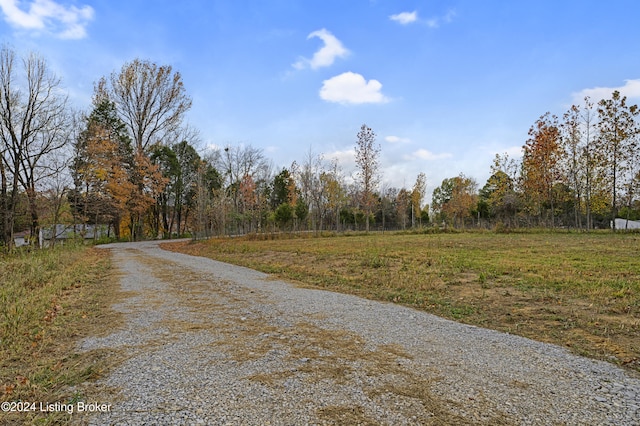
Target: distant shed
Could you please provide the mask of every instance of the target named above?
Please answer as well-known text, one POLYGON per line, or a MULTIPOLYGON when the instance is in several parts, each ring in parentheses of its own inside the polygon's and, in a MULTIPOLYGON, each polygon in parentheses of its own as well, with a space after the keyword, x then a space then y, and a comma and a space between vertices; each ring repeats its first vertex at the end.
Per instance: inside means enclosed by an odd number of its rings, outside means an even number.
POLYGON ((640 229, 640 221, 634 221, 621 218, 616 218, 615 221, 615 229, 620 230, 631 230, 640 229))
POLYGON ((38 239, 40 247, 48 247, 52 245, 52 242, 55 238, 55 243, 63 243, 67 240, 74 239, 95 240, 108 235, 108 225, 74 225, 56 224, 42 227, 40 230, 39 239, 38 239))
POLYGON ((25 246, 29 244, 30 231, 21 231, 23 232, 18 232, 14 233, 13 238, 14 236, 14 243, 15 247, 20 247, 25 246))

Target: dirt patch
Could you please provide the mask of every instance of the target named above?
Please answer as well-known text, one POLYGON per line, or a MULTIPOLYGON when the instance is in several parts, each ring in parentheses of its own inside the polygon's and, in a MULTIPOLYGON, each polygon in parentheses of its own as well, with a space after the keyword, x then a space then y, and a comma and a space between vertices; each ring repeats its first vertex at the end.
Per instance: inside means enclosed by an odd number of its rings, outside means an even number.
POLYGON ((365 412, 362 406, 329 406, 317 410, 318 417, 330 425, 351 425, 374 426, 380 424, 375 420, 365 415, 365 412))

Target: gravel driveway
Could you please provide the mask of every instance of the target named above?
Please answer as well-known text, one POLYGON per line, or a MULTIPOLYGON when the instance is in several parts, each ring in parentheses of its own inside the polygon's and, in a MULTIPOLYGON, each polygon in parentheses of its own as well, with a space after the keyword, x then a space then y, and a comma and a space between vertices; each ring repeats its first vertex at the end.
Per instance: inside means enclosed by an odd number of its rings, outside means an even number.
POLYGON ((113 308, 125 314, 126 326, 105 337, 85 339, 81 349, 110 348, 128 356, 99 383, 105 391, 99 402, 112 404, 111 410, 76 419, 96 425, 183 424, 229 425, 378 424, 428 424, 635 425, 640 424, 640 379, 612 365, 576 356, 559 347, 472 326, 463 325, 408 308, 324 291, 302 289, 249 269, 163 250, 154 242, 109 245, 126 298, 113 308))

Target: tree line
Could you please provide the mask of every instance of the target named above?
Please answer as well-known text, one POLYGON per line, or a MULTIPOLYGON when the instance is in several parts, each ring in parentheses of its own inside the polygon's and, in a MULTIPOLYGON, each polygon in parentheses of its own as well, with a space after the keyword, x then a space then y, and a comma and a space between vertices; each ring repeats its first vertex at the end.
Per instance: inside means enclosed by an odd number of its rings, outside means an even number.
POLYGON ((561 119, 547 112, 538 119, 529 130, 529 137, 523 147, 523 158, 517 162, 506 154, 496 156, 491 167, 491 176, 480 190, 474 180, 463 175, 444 180, 433 194, 433 213, 438 221, 458 226, 487 225, 510 227, 534 226, 543 227, 564 227, 589 230, 596 228, 615 228, 615 219, 640 220, 640 123, 638 119, 639 110, 637 105, 628 105, 626 97, 614 90, 610 98, 601 100, 595 105, 587 96, 582 105, 572 105, 561 119))
POLYGON ((445 180, 433 191, 432 206, 425 205, 426 175, 421 172, 410 189, 383 186, 379 163, 381 150, 374 131, 364 123, 355 137, 356 173, 347 177, 336 161, 329 161, 310 151, 303 160, 278 170, 260 149, 249 146, 229 146, 201 153, 199 132, 185 123, 185 115, 192 105, 179 72, 146 60, 135 59, 95 83, 89 111, 73 111, 60 82, 42 57, 32 54, 21 57, 5 45, 0 51, 0 244, 10 250, 16 232, 28 230, 33 239, 43 227, 59 223, 73 224, 81 235, 87 225, 102 226, 115 239, 169 238, 182 235, 201 236, 298 230, 401 229, 423 226, 569 226, 588 229, 604 226, 619 214, 633 219, 640 216, 638 193, 640 178, 638 151, 638 109, 617 92, 594 106, 588 98, 582 106, 572 106, 561 120, 547 112, 531 128, 519 163, 506 155, 497 155, 491 168, 492 175, 480 190, 475 180, 462 174, 445 180))

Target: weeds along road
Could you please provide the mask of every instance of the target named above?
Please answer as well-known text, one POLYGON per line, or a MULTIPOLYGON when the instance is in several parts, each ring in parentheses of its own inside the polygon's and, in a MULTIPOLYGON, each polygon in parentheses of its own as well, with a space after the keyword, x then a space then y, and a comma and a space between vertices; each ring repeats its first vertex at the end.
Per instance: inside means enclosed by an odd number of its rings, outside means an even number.
POLYGON ((162 250, 156 241, 108 245, 121 284, 122 302, 112 307, 125 315, 125 326, 104 337, 94 337, 81 342, 81 349, 108 348, 124 357, 99 384, 102 391, 100 402, 113 404, 109 411, 76 418, 79 422, 94 424, 236 424, 240 425, 287 424, 475 424, 596 424, 635 425, 640 419, 640 380, 631 374, 606 363, 575 356, 561 348, 502 333, 456 323, 404 307, 324 291, 303 289, 245 268, 162 250))

